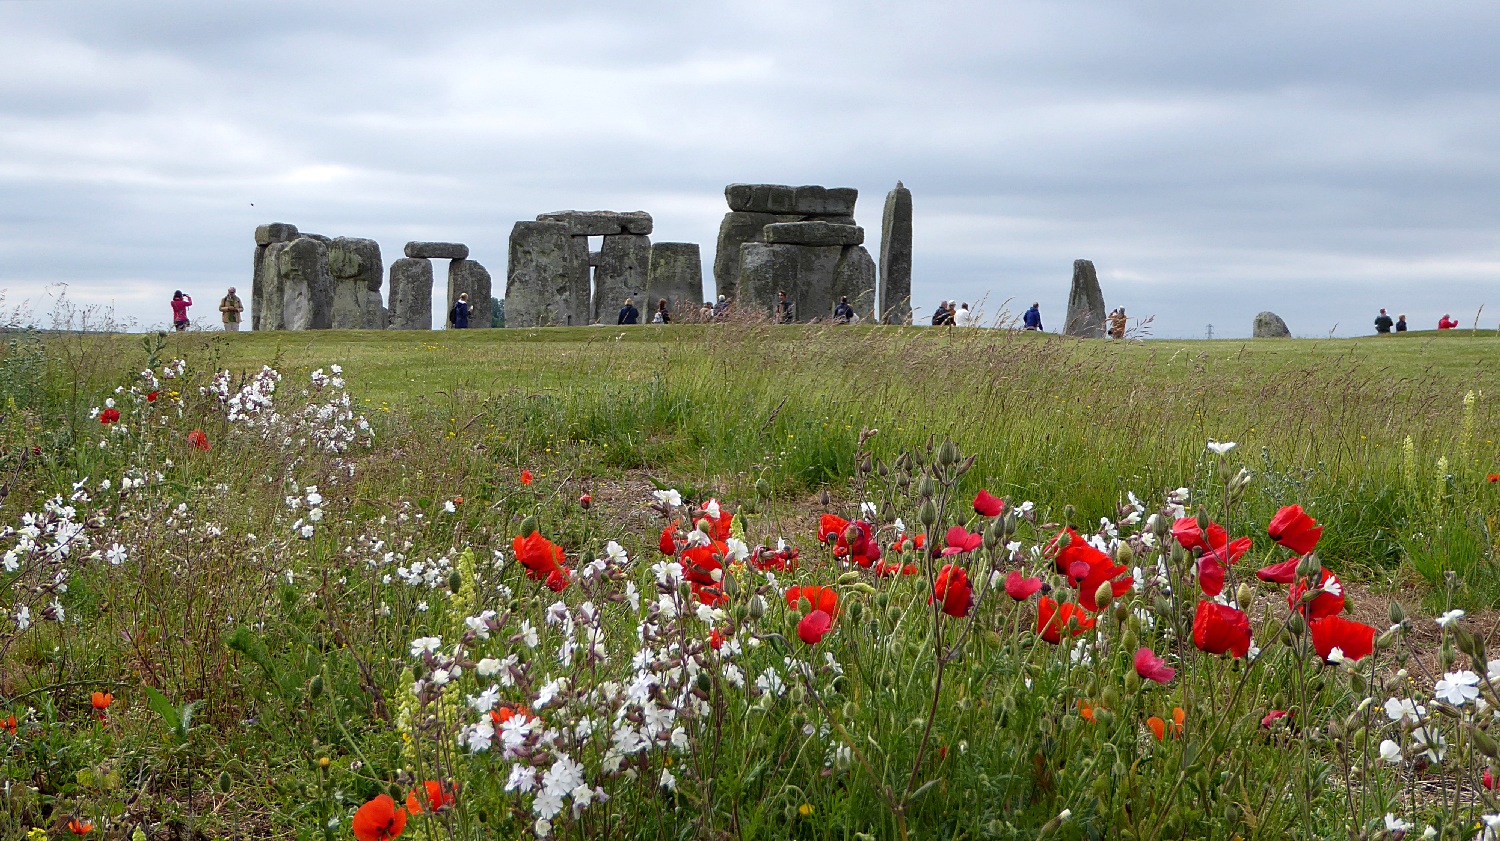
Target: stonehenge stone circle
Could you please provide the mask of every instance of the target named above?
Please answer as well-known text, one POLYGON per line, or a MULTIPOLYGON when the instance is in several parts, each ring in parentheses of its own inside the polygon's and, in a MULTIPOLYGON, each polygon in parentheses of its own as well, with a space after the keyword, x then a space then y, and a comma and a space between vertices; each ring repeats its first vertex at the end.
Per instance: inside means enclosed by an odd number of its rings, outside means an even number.
POLYGON ((465 259, 454 259, 450 264, 448 274, 447 305, 444 320, 457 302, 459 294, 468 293, 471 308, 468 325, 470 329, 492 328, 492 279, 490 273, 478 262, 465 259))
POLYGON ((263 311, 268 311, 263 298, 265 294, 263 275, 263 266, 268 248, 273 244, 287 242, 296 238, 298 232, 295 226, 287 223, 273 223, 257 227, 255 234, 256 247, 252 279, 251 300, 251 330, 270 329, 260 327, 263 311))
POLYGON ((649 318, 659 300, 667 299, 670 312, 676 314, 689 311, 704 301, 702 264, 699 245, 695 243, 660 242, 651 244, 644 300, 637 300, 637 307, 649 318))
MULTIPOLYGON (((621 307, 626 296, 641 296, 648 286, 648 276, 653 246, 648 236, 629 234, 604 235, 598 263, 593 273, 593 289, 590 322, 604 322, 621 307)), ((645 310, 645 306, 638 301, 638 307, 645 310)))
POLYGON ((403 257, 392 263, 390 269, 388 329, 430 330, 432 326, 432 294, 434 282, 433 266, 429 259, 403 257))
POLYGON ((865 247, 859 245, 843 249, 834 274, 830 300, 836 305, 841 297, 847 297, 856 314, 862 319, 871 318, 876 311, 878 270, 874 259, 865 247))
POLYGON ((731 211, 788 214, 825 217, 829 216, 852 217, 858 194, 855 188, 826 188, 819 186, 798 186, 755 184, 731 184, 726 187, 725 194, 731 211))
POLYGON ((800 322, 831 318, 833 305, 833 280, 844 249, 838 246, 809 246, 752 242, 741 246, 740 273, 737 284, 736 305, 742 309, 758 310, 772 316, 777 300, 777 291, 784 291, 793 305, 793 320, 800 322))
POLYGON ((879 320, 885 324, 908 325, 912 322, 911 295, 912 263, 912 195, 899 180, 897 186, 887 195, 883 211, 879 269, 879 320))
POLYGON ((1254 318, 1252 337, 1257 338, 1291 338, 1291 332, 1282 318, 1273 312, 1263 311, 1254 318))
POLYGON ((469 250, 466 245, 457 243, 427 242, 412 241, 406 244, 404 251, 406 257, 413 258, 463 260, 468 258, 469 250))
POLYGON ((1105 305, 1094 265, 1090 260, 1075 260, 1064 330, 1065 335, 1088 338, 1103 338, 1105 334, 1105 305))

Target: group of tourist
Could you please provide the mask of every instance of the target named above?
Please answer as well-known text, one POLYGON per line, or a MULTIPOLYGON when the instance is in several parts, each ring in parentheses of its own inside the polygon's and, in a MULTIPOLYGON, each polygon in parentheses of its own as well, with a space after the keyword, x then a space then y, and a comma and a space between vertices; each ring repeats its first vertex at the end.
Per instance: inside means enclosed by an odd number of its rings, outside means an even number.
MULTIPOLYGON (((1399 314, 1394 321, 1384 308, 1381 308, 1373 323, 1378 334, 1386 334, 1404 332, 1408 330, 1407 318, 1405 314, 1399 314)), ((1456 328, 1459 322, 1448 313, 1444 313, 1437 325, 1438 330, 1447 330, 1456 328)))
MULTIPOLYGON (((634 304, 632 297, 627 297, 617 316, 617 325, 635 325, 640 323, 641 314, 634 304)), ((663 298, 658 301, 657 307, 652 316, 651 323, 656 324, 666 324, 672 322, 667 300, 663 298)))
MULTIPOLYGON (((219 306, 224 330, 228 332, 238 332, 244 307, 236 292, 235 287, 229 287, 219 306)), ((188 310, 193 304, 192 297, 179 290, 175 290, 170 303, 174 331, 185 332, 190 325, 188 310)))

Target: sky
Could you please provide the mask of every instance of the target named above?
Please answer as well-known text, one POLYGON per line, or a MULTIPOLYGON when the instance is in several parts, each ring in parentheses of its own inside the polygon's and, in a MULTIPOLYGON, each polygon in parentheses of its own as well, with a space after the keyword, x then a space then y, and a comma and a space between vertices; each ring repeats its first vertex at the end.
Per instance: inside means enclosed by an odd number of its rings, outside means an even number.
POLYGON ((135 330, 166 326, 173 289, 196 295, 195 320, 216 328, 218 298, 230 284, 249 292, 256 225, 282 220, 310 232, 377 239, 388 267, 408 240, 463 241, 502 287, 512 224, 559 209, 647 210, 656 219, 653 240, 701 243, 709 293, 714 245, 729 182, 858 187, 856 216, 877 256, 884 194, 902 180, 914 197, 913 300, 922 320, 942 298, 982 304, 988 319, 1038 301, 1050 328, 1062 324, 1074 259, 1095 262, 1107 307, 1124 306, 1145 335, 1166 338, 1248 337, 1256 312, 1276 311, 1299 337, 1366 336, 1379 306, 1428 329, 1447 311, 1464 324, 1500 325, 1500 15, 1500 4, 1474 2, 1021 0, 962 2, 569 2, 186 2, 182 0, 0 0, 0 305, 44 316, 65 300, 135 330))

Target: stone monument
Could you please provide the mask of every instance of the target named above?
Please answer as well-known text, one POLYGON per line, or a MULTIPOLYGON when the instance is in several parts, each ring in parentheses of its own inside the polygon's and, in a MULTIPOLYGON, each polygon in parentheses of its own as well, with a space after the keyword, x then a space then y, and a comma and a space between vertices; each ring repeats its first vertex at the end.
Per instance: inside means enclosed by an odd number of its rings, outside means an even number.
POLYGON ((635 302, 648 321, 659 300, 668 300, 669 312, 676 314, 689 312, 704 301, 702 264, 699 245, 695 243, 660 242, 652 244, 644 298, 635 302))
POLYGON ((1291 338, 1291 333, 1283 319, 1273 312, 1263 311, 1254 318, 1252 334, 1254 338, 1291 338))
POLYGON ((1090 260, 1075 260, 1065 323, 1063 332, 1067 335, 1088 338, 1103 338, 1105 334, 1105 305, 1094 265, 1090 260))
POLYGON ((882 239, 880 249, 879 276, 880 299, 878 312, 881 323, 909 326, 912 320, 911 296, 912 260, 913 245, 912 236, 913 209, 911 192, 899 180, 897 186, 887 195, 882 218, 882 239))

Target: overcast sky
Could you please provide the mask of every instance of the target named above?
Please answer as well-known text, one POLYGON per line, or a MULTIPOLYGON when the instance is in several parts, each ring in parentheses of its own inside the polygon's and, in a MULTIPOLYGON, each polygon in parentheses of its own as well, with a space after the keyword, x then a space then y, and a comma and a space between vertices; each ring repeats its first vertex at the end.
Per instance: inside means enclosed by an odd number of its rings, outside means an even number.
POLYGON ((857 217, 877 255, 882 203, 899 178, 914 192, 914 296, 920 319, 943 297, 1019 309, 1037 299, 1051 328, 1062 323, 1073 259, 1094 260, 1108 307, 1124 306, 1160 337, 1247 336, 1255 313, 1273 309, 1301 336, 1365 335, 1381 305, 1427 329, 1446 311, 1467 324, 1500 322, 1500 3, 1357 0, 1237 3, 1040 0, 1033 2, 543 2, 275 2, 0 0, 0 281, 7 305, 49 309, 49 287, 63 282, 74 304, 102 305, 138 328, 166 325, 172 289, 196 295, 195 318, 216 327, 216 300, 230 284, 249 292, 255 225, 280 220, 320 234, 376 238, 389 265, 408 239, 463 241, 502 287, 511 224, 559 209, 648 210, 655 218, 654 240, 701 242, 708 275, 728 182, 760 182, 858 187, 857 217))

